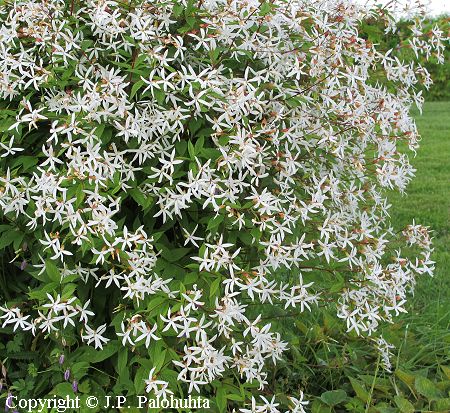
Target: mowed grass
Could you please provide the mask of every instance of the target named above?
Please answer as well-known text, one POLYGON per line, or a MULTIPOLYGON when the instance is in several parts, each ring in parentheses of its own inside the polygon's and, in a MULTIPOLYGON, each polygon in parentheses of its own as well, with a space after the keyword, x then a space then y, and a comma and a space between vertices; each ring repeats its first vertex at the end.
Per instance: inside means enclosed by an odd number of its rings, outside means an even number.
MULTIPOLYGON (((408 341, 419 340, 427 352, 450 356, 450 336, 449 332, 450 320, 450 102, 430 102, 425 104, 422 116, 418 111, 414 112, 418 128, 422 138, 421 146, 416 157, 411 157, 411 162, 416 169, 416 176, 408 186, 406 196, 395 193, 389 194, 389 199, 392 204, 390 212, 393 226, 398 229, 407 225, 413 221, 428 226, 433 230, 434 245, 435 251, 432 259, 437 263, 434 278, 426 276, 419 278, 414 297, 410 299, 407 308, 409 313, 401 318, 408 326, 411 338, 405 337, 405 345, 414 347, 414 343, 408 341)), ((437 364, 445 362, 438 358, 437 364)))

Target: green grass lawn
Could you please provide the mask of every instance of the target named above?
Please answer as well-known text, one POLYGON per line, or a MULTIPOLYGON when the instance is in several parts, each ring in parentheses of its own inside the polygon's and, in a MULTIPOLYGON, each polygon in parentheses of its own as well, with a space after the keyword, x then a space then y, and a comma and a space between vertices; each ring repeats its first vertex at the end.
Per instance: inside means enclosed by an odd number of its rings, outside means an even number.
MULTIPOLYGON (((450 317, 450 102, 432 102, 425 104, 423 114, 414 113, 422 139, 421 146, 416 157, 410 160, 417 170, 416 176, 410 184, 407 190, 407 194, 402 196, 397 193, 390 194, 389 199, 392 204, 391 212, 392 223, 395 228, 400 228, 412 222, 413 218, 418 223, 429 226, 433 231, 435 252, 433 258, 436 263, 436 272, 433 278, 426 277, 419 279, 414 297, 409 302, 408 309, 409 313, 403 317, 403 321, 408 324, 411 332, 410 340, 419 340, 424 347, 424 352, 428 358, 437 352, 442 355, 442 346, 447 349, 447 353, 450 357, 450 337, 449 333, 450 317)), ((414 342, 408 343, 408 336, 404 343, 414 346, 414 342)), ((410 362, 418 363, 417 357, 410 362)), ((436 359, 436 363, 441 363, 442 359, 436 359)))

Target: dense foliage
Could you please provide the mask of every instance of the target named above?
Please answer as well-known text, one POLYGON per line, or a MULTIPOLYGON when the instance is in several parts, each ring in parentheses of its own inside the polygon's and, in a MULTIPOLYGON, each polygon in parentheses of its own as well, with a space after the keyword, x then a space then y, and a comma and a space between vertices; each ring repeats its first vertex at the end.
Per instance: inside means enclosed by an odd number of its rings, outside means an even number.
POLYGON ((221 412, 234 407, 243 412, 303 412, 306 405, 300 381, 274 396, 276 366, 287 361, 286 352, 297 346, 293 337, 274 321, 281 311, 307 331, 305 310, 344 326, 349 334, 365 337, 379 351, 379 367, 391 372, 390 344, 379 332, 379 326, 401 313, 418 277, 433 274, 432 247, 428 229, 414 222, 398 233, 390 227, 386 189, 404 190, 415 172, 397 143, 403 143, 414 153, 420 140, 409 107, 423 104, 417 87, 431 82, 426 68, 415 60, 415 54, 442 60, 444 34, 436 26, 430 35, 422 33, 420 17, 412 19, 411 61, 401 61, 390 51, 380 50, 364 34, 363 23, 373 19, 384 24, 386 33, 394 33, 397 25, 387 9, 367 10, 346 1, 124 1, 2 1, 0 39, 1 218, 2 278, 2 333, 7 342, 3 350, 3 395, 87 394, 136 396, 145 393, 155 396, 199 394, 214 401, 212 408, 221 412))
MULTIPOLYGON (((437 57, 433 57, 428 61, 422 60, 422 64, 426 65, 427 69, 430 74, 433 81, 432 87, 428 88, 422 87, 424 98, 429 101, 435 101, 450 100, 450 67, 449 63, 450 59, 450 42, 447 41, 444 43, 445 49, 443 53, 444 61, 444 65, 435 58, 437 57)), ((438 27, 446 35, 447 39, 450 38, 450 17, 446 16, 442 16, 437 18, 431 18, 424 22, 424 32, 428 33, 434 27, 438 27)))
POLYGON ((396 24, 397 30, 393 33, 386 33, 385 29, 383 24, 375 19, 369 19, 364 22, 361 29, 363 37, 367 38, 378 46, 381 50, 390 50, 401 60, 418 59, 421 65, 426 67, 429 77, 427 81, 417 87, 426 101, 441 101, 450 99, 450 66, 449 62, 450 52, 450 43, 448 39, 450 36, 450 17, 444 15, 439 17, 427 16, 422 22, 422 26, 419 30, 425 36, 433 36, 434 31, 437 29, 441 31, 447 39, 444 43, 445 47, 440 57, 432 53, 428 55, 416 54, 415 50, 411 46, 411 42, 417 34, 417 27, 410 20, 404 19, 400 19, 396 24))

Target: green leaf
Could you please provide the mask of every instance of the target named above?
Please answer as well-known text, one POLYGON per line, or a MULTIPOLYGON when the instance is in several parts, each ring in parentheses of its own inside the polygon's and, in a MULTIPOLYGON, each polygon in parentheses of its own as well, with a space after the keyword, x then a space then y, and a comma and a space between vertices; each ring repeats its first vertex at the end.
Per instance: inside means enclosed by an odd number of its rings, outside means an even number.
POLYGON ((356 394, 356 396, 364 402, 368 402, 369 394, 365 388, 360 382, 353 378, 349 378, 351 384, 356 394))
POLYGON ((71 365, 70 368, 71 372, 76 379, 79 380, 86 375, 87 371, 89 368, 89 362, 85 361, 81 361, 71 365))
POLYGON ((42 286, 38 287, 29 292, 28 295, 31 299, 41 300, 45 300, 47 296, 46 297, 46 293, 51 293, 57 289, 61 283, 57 282, 49 282, 42 286))
POLYGON ((90 382, 89 380, 85 380, 79 384, 78 387, 78 391, 82 393, 90 393, 91 391, 91 387, 90 382))
POLYGON ((195 150, 194 146, 190 140, 188 142, 188 152, 191 159, 194 160, 195 156, 195 150))
POLYGON ((2 234, 0 238, 0 249, 2 249, 10 245, 17 240, 21 240, 18 242, 21 242, 24 236, 25 235, 21 232, 17 231, 16 229, 12 229, 3 233, 2 234))
POLYGON ((27 170, 36 165, 39 159, 35 156, 25 156, 23 155, 16 159, 16 160, 13 164, 14 169, 17 166, 22 165, 23 167, 23 172, 27 171, 27 170))
POLYGON ((159 372, 163 366, 165 361, 166 353, 167 355, 167 350, 163 349, 165 350, 159 351, 155 354, 154 365, 155 369, 155 373, 159 372))
POLYGON ((450 367, 442 365, 441 364, 441 368, 448 380, 449 379, 450 381, 450 367))
POLYGON ((0 225, 0 233, 2 233, 8 230, 12 229, 13 228, 9 225, 0 225))
POLYGON ((76 200, 75 205, 77 208, 80 207, 85 197, 85 194, 83 190, 83 185, 81 184, 79 185, 78 186, 76 192, 76 200))
POLYGON ((399 369, 398 368, 395 372, 395 375, 403 382, 408 386, 411 387, 414 385, 415 377, 413 374, 409 373, 399 369))
POLYGON ((63 382, 56 385, 50 394, 54 394, 63 398, 68 395, 73 397, 74 393, 71 384, 67 382, 63 382))
POLYGON ((163 258, 170 262, 176 262, 178 261, 186 255, 191 249, 189 248, 178 248, 170 249, 164 248, 161 254, 163 258))
POLYGON ((218 276, 211 284, 210 287, 210 297, 213 297, 218 290, 221 282, 221 277, 218 276))
POLYGON ((145 366, 140 366, 137 371, 134 379, 134 383, 136 394, 139 395, 143 393, 145 386, 145 380, 147 379, 148 375, 148 370, 145 366))
POLYGON ((15 334, 13 339, 8 341, 6 345, 7 352, 10 353, 19 353, 22 348, 22 342, 23 336, 19 334, 15 334))
POLYGON ((85 353, 83 359, 87 360, 92 363, 97 363, 105 360, 109 358, 113 355, 118 351, 118 342, 119 341, 115 340, 110 342, 101 350, 96 350, 92 347, 84 347, 83 349, 85 353))
POLYGON ((69 283, 65 285, 64 286, 63 290, 61 294, 61 298, 64 300, 67 300, 74 296, 74 293, 77 287, 77 284, 73 283, 69 283))
POLYGON ((200 118, 191 118, 188 125, 189 129, 190 132, 192 136, 195 136, 197 131, 202 127, 204 122, 203 118, 199 117, 200 118))
POLYGON ((204 136, 202 135, 196 142, 194 147, 195 151, 195 154, 199 154, 204 147, 204 136))
POLYGON ((58 284, 61 280, 61 275, 59 270, 56 266, 51 260, 47 260, 45 264, 46 272, 46 273, 51 281, 58 282, 58 284))
POLYGON ((265 2, 261 4, 259 11, 260 11, 260 15, 264 16, 270 13, 272 9, 272 4, 268 2, 265 2))
POLYGON ((221 153, 218 149, 210 148, 202 148, 200 152, 200 154, 204 157, 214 160, 218 159, 221 155, 221 153))
POLYGON ((395 402, 401 413, 414 413, 415 410, 413 405, 407 400, 400 396, 395 396, 394 398, 395 402))
POLYGON ((167 298, 163 296, 154 296, 149 299, 149 301, 147 307, 147 318, 151 317, 158 316, 164 312, 164 314, 167 310, 167 298))
POLYGON ((249 232, 247 231, 240 231, 238 234, 239 237, 245 245, 252 245, 253 243, 253 238, 249 232))
POLYGON ((178 155, 178 157, 183 157, 185 154, 187 147, 188 146, 186 141, 184 140, 180 140, 182 141, 177 142, 175 146, 176 148, 176 152, 178 155))
POLYGON ((331 409, 332 409, 330 406, 326 405, 318 399, 316 399, 312 404, 311 408, 311 412, 314 413, 331 413, 331 409))
POLYGON ((358 375, 358 379, 359 378, 363 381, 366 386, 366 387, 370 387, 374 384, 374 389, 377 389, 386 393, 390 393, 392 389, 390 380, 380 377, 375 377, 372 375, 358 375))
POLYGON ((157 373, 164 363, 165 356, 166 352, 163 348, 164 345, 162 340, 157 340, 159 341, 153 341, 150 346, 149 349, 149 354, 153 364, 153 367, 155 367, 155 373, 156 371, 157 373))
POLYGON ((344 390, 340 389, 338 390, 328 391, 323 393, 320 397, 321 400, 325 403, 330 406, 334 406, 343 402, 347 399, 347 394, 344 390))
POLYGON ((336 273, 336 278, 337 278, 333 284, 331 286, 329 291, 331 292, 329 293, 335 293, 341 291, 344 286, 345 282, 342 276, 338 273, 336 273))
POLYGON ((151 204, 154 198, 150 197, 146 197, 139 189, 133 188, 128 191, 128 192, 138 205, 141 205, 144 209, 148 208, 151 204))
POLYGON ((225 411, 227 404, 226 393, 224 387, 219 387, 216 392, 216 396, 215 400, 220 413, 226 412, 225 411))
POLYGON ((157 101, 159 105, 163 105, 165 99, 165 95, 166 96, 164 91, 160 89, 156 89, 156 87, 153 91, 154 96, 157 101))
POLYGON ((207 231, 209 231, 219 226, 222 221, 223 223, 224 217, 224 215, 221 215, 219 214, 208 222, 207 231))
POLYGON ((375 412, 380 413, 398 413, 398 409, 390 406, 385 403, 381 403, 374 406, 375 408, 375 412))
POLYGON ((214 48, 216 49, 210 50, 210 52, 209 53, 211 61, 214 65, 216 63, 220 55, 220 54, 223 50, 222 48, 218 47, 214 48))
POLYGON ((134 97, 139 89, 143 86, 145 82, 141 79, 135 83, 134 84, 132 88, 129 96, 130 100, 134 97))
POLYGON ((450 397, 445 398, 439 399, 435 401, 435 409, 438 411, 442 411, 442 412, 446 411, 450 411, 450 397))
POLYGON ((181 3, 175 3, 172 10, 173 12, 173 16, 176 18, 180 17, 184 9, 184 5, 181 3))
POLYGON ((442 397, 441 393, 438 388, 437 388, 433 382, 426 378, 421 376, 417 376, 415 380, 414 386, 418 393, 425 397, 429 400, 434 400, 438 399, 442 397))
POLYGON ((242 395, 238 394, 227 394, 226 397, 228 400, 241 401, 245 400, 244 399, 244 397, 242 395))
POLYGON ((120 376, 127 368, 128 354, 128 349, 125 347, 123 347, 119 349, 118 355, 117 368, 117 372, 118 372, 120 376))

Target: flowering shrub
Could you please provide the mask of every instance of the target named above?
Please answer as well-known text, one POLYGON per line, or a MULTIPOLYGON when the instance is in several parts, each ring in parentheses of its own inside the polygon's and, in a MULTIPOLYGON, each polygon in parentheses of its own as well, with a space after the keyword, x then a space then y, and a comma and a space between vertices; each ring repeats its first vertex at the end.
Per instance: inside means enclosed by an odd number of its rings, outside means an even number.
POLYGON ((421 23, 420 27, 412 27, 409 20, 401 20, 396 23, 396 32, 386 36, 382 22, 377 22, 375 19, 365 22, 368 34, 374 43, 379 43, 380 47, 384 49, 395 49, 397 57, 401 60, 419 59, 418 61, 426 67, 433 80, 433 87, 429 88, 419 84, 418 86, 426 100, 450 100, 450 67, 448 64, 448 58, 450 54, 450 46, 449 42, 445 42, 445 48, 443 52, 438 55, 415 54, 415 51, 409 47, 411 36, 416 36, 419 29, 426 36, 432 35, 437 30, 441 30, 447 38, 450 34, 450 16, 427 16, 421 23), (446 64, 442 64, 442 59, 445 59, 446 64))
MULTIPOLYGON (((431 240, 426 228, 414 223, 398 234, 390 227, 385 189, 404 191, 414 172, 398 142, 414 152, 420 139, 408 109, 423 102, 416 85, 431 82, 427 70, 420 65, 397 59, 392 51, 381 51, 360 33, 360 24, 369 17, 385 23, 387 34, 395 30, 395 22, 386 9, 366 10, 347 1, 126 1, 49 1, 2 2, 0 39, 1 155, 0 201, 2 218, 0 243, 8 270, 2 277, 2 333, 11 339, 7 346, 22 352, 22 358, 4 360, 2 383, 10 392, 119 394, 160 396, 198 394, 214 400, 214 409, 223 412, 230 403, 245 412, 305 411, 302 390, 277 400, 268 395, 267 373, 290 345, 271 325, 272 308, 283 308, 295 317, 323 306, 332 308, 351 333, 375 337, 385 368, 389 369, 389 344, 375 333, 379 324, 405 311, 405 301, 419 276, 433 273, 431 240)), ((416 53, 439 58, 443 50, 441 30, 423 36, 416 18, 410 45, 416 53)))

